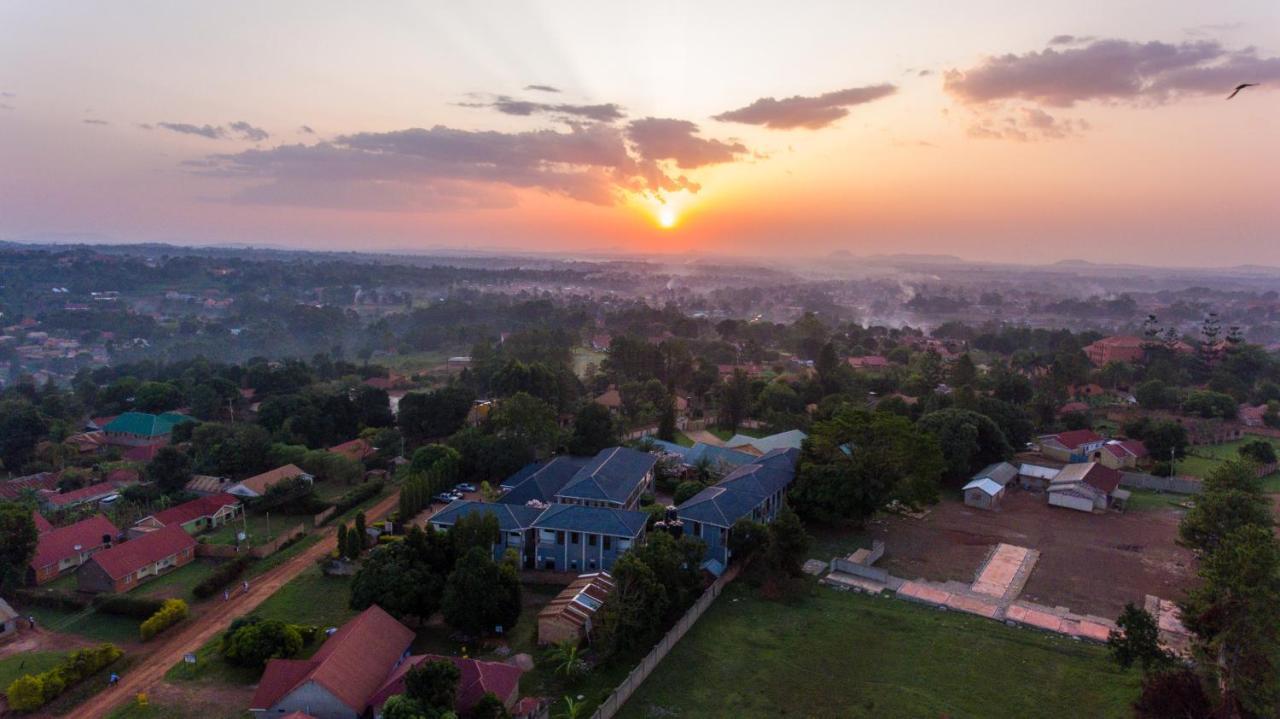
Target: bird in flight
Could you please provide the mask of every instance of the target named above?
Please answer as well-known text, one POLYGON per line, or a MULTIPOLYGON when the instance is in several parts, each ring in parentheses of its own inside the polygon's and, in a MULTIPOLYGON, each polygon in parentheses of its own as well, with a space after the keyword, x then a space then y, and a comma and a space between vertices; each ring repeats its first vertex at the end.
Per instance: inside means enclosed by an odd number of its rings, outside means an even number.
POLYGON ((1242 83, 1234 88, 1233 92, 1225 99, 1229 100, 1233 98, 1242 90, 1249 87, 1257 86, 1260 83, 1242 83))

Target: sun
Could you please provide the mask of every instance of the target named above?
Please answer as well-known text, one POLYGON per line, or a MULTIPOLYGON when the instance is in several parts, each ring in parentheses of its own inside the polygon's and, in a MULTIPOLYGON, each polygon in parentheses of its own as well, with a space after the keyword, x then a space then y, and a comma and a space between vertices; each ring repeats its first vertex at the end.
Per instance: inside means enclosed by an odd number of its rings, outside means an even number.
POLYGON ((664 205, 658 209, 657 218, 659 226, 665 229, 673 228, 677 223, 679 218, 676 209, 669 205, 664 205))

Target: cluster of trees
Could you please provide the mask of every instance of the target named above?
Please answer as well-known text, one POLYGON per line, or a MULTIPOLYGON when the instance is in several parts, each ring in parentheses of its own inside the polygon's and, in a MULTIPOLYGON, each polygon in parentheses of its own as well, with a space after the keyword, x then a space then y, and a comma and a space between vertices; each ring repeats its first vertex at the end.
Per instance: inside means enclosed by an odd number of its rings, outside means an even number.
POLYGON ((1196 553, 1200 582, 1178 603, 1183 623, 1193 636, 1189 664, 1172 655, 1159 644, 1156 619, 1138 607, 1126 606, 1109 641, 1115 658, 1123 667, 1140 666, 1144 675, 1141 695, 1134 707, 1138 716, 1146 718, 1178 716, 1273 717, 1280 708, 1280 615, 1274 610, 1280 600, 1280 541, 1276 538, 1270 498, 1263 492, 1253 462, 1241 459, 1224 462, 1205 480, 1204 491, 1179 526, 1179 541, 1196 553))
MULTIPOLYGON (((383 719, 456 719, 455 709, 460 672, 456 665, 447 659, 418 663, 404 673, 404 692, 388 698, 382 709, 383 719)), ((472 719, 509 719, 509 713, 499 697, 487 691, 466 715, 472 719)))
POLYGON ((219 645, 219 653, 228 663, 260 671, 270 659, 288 659, 296 656, 317 638, 319 631, 316 626, 292 624, 280 620, 264 619, 255 615, 235 619, 222 636, 219 645))
POLYGON ((508 555, 500 562, 494 561, 492 547, 500 538, 497 518, 490 513, 476 513, 462 518, 446 533, 412 527, 400 541, 389 542, 374 549, 363 562, 352 582, 351 607, 361 610, 375 603, 396 617, 405 620, 424 621, 441 610, 447 622, 456 629, 473 636, 508 631, 517 621, 521 604, 521 592, 518 577, 518 557, 508 555))
POLYGON ((701 540, 683 535, 677 538, 666 532, 651 533, 645 544, 622 555, 615 563, 611 571, 615 584, 613 593, 600 612, 595 646, 605 655, 620 652, 648 648, 696 599, 704 588, 700 568, 706 545, 701 540))

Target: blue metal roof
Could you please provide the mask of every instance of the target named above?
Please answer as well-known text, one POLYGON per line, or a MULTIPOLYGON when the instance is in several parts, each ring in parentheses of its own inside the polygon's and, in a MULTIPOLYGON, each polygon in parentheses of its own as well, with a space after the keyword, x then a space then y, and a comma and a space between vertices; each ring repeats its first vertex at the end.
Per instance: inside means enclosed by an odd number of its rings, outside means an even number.
POLYGON ((533 526, 538 529, 549 529, 601 534, 629 538, 635 538, 641 533, 648 519, 645 513, 626 510, 578 505, 556 504, 547 508, 536 521, 533 526))
POLYGON ((576 473, 572 479, 558 492, 556 496, 594 500, 601 500, 624 503, 652 469, 657 460, 650 454, 623 447, 613 447, 601 451, 576 473))
POLYGON ((682 520, 692 520, 727 528, 739 519, 748 516, 770 496, 786 488, 795 478, 795 461, 798 457, 798 451, 793 449, 780 449, 768 453, 752 463, 738 467, 715 485, 705 488, 677 508, 677 515, 682 520))
POLYGON ((579 457, 559 456, 545 462, 527 465, 501 485, 512 488, 497 501, 504 504, 524 505, 531 500, 549 504, 555 496, 587 462, 587 458, 579 457))
POLYGON ((691 466, 698 464, 704 458, 713 464, 729 467, 735 467, 751 462, 756 458, 752 454, 701 442, 697 442, 691 447, 686 447, 673 443, 650 438, 653 446, 661 451, 679 456, 684 464, 691 466))
POLYGON ((799 449, 803 441, 808 435, 800 430, 790 430, 763 437, 758 438, 740 434, 735 435, 724 445, 730 448, 749 445, 765 452, 777 449, 799 449))
POLYGON ((477 513, 489 513, 498 517, 500 531, 521 531, 531 527, 542 511, 537 509, 516 505, 488 503, 466 500, 456 500, 430 518, 430 523, 442 528, 449 528, 462 517, 477 513))

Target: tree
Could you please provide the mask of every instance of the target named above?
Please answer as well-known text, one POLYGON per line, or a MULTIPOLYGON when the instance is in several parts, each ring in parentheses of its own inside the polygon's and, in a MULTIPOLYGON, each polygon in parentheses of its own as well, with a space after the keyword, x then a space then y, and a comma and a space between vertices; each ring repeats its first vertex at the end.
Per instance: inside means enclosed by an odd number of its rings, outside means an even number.
POLYGON ((1238 454, 1243 458, 1262 466, 1270 465, 1277 462, 1277 456, 1274 445, 1269 441, 1261 439, 1254 439, 1241 446, 1238 450, 1238 454))
POLYGON ((952 366, 950 376, 950 381, 953 387, 959 388, 972 386, 976 383, 978 378, 977 369, 970 355, 967 352, 960 355, 956 360, 952 366))
POLYGON ((155 483, 165 494, 172 494, 184 491, 191 474, 191 462, 186 453, 171 445, 166 445, 158 449, 155 455, 147 465, 145 469, 146 478, 155 483))
POLYGON ((452 385, 428 393, 414 392, 405 395, 400 401, 397 421, 407 441, 413 446, 429 440, 446 437, 458 431, 464 424, 471 410, 476 397, 472 391, 459 385, 452 385))
POLYGON ((578 641, 571 639, 566 639, 553 647, 550 653, 550 658, 555 667, 555 673, 563 676, 567 679, 571 680, 581 677, 587 670, 586 662, 581 658, 578 641))
POLYGON ((1168 719, 1172 718, 1197 719, 1213 716, 1212 703, 1206 694, 1200 677, 1191 669, 1183 668, 1149 675, 1144 678, 1139 699, 1133 704, 1134 714, 1137 719, 1168 719))
POLYGON ((16 473, 29 461, 36 445, 49 432, 49 424, 29 401, 18 399, 0 401, 0 465, 16 473))
POLYGON ((1196 414, 1203 418, 1234 419, 1238 412, 1236 399, 1227 394, 1205 390, 1194 390, 1187 395, 1182 404, 1182 410, 1189 414, 1196 414))
POLYGON ((945 464, 937 439, 899 416, 845 407, 829 420, 817 423, 802 450, 791 498, 797 511, 806 516, 829 521, 845 519, 860 523, 893 498, 913 505, 936 500, 939 480, 945 464))
POLYGON ((704 485, 700 482, 692 480, 681 481, 677 487, 673 495, 673 502, 677 505, 683 504, 686 501, 691 498, 703 489, 704 485))
POLYGON ((363 384, 356 387, 352 393, 352 400, 359 425, 363 427, 388 427, 394 423, 395 418, 391 411, 388 393, 382 389, 363 384))
POLYGON ((776 572, 786 576, 798 576, 801 572, 801 566, 806 556, 810 543, 810 539, 795 512, 788 505, 783 504, 774 520, 768 526, 768 542, 765 555, 772 569, 776 572))
POLYGON ((920 419, 919 427, 937 437, 948 466, 947 474, 953 478, 966 478, 988 464, 1012 457, 1012 449, 1004 434, 990 418, 973 411, 953 408, 931 412, 920 419))
POLYGON ((665 397, 661 403, 657 433, 659 439, 670 442, 674 442, 676 438, 677 427, 676 426, 676 404, 673 397, 665 397))
POLYGON ((42 675, 25 674, 15 679, 8 687, 6 693, 8 705, 11 710, 18 712, 27 712, 36 710, 46 703, 44 684, 41 679, 42 675))
POLYGON ((491 414, 487 423, 496 433, 512 439, 522 446, 528 447, 536 456, 543 456, 556 446, 561 436, 555 411, 549 404, 527 393, 520 392, 503 400, 491 414))
POLYGON ((1183 545, 1201 553, 1213 552, 1227 535, 1245 526, 1271 527, 1272 523, 1271 506, 1251 465, 1243 460, 1229 460, 1216 467, 1204 480, 1202 493, 1198 496, 1194 507, 1186 513, 1179 527, 1179 540, 1183 545))
POLYGON ((10 590, 22 585, 25 579, 28 566, 34 556, 38 540, 38 535, 31 508, 17 503, 0 503, 0 588, 10 590))
POLYGON ((501 700, 493 692, 486 692, 477 702, 473 707, 470 713, 470 719, 510 719, 510 714, 501 700))
POLYGON ((456 703, 458 683, 460 679, 460 670, 451 660, 421 661, 404 673, 405 696, 426 708, 441 711, 452 710, 456 703))
POLYGON ((770 538, 769 530, 766 526, 747 517, 742 517, 734 523, 729 532, 728 539, 728 546, 732 557, 744 559, 748 558, 769 542, 770 538))
POLYGON ((594 402, 585 405, 576 415, 571 437, 568 446, 569 452, 574 455, 591 456, 603 449, 617 445, 619 441, 618 427, 609 409, 594 402))
POLYGON ((473 512, 458 518, 454 525, 448 530, 448 536, 452 542, 455 554, 460 557, 465 556, 471 548, 476 547, 491 552, 501 538, 500 525, 496 514, 490 510, 482 512, 473 512))
POLYGON ((1128 669, 1135 663, 1139 664, 1145 675, 1166 668, 1177 660, 1160 646, 1156 619, 1150 613, 1128 602, 1116 622, 1117 628, 1109 633, 1107 644, 1116 662, 1124 669, 1128 669))
POLYGON ((237 665, 260 670, 269 660, 277 658, 286 659, 297 655, 303 647, 302 637, 297 628, 279 620, 262 620, 247 623, 231 631, 223 640, 221 653, 230 662, 237 665))
POLYGON ((348 528, 345 523, 339 523, 336 532, 336 545, 339 557, 347 558, 347 552, 348 544, 347 540, 348 528))
POLYGON ((479 636, 496 631, 505 632, 515 625, 521 610, 521 589, 515 569, 505 562, 500 564, 493 561, 491 551, 473 546, 459 561, 457 566, 447 579, 441 607, 445 619, 452 627, 472 636, 479 636))
POLYGON ((750 381, 746 373, 740 368, 735 368, 732 375, 720 388, 720 397, 721 411, 720 424, 735 432, 746 418, 751 402, 751 388, 750 381))
POLYGON ((382 707, 381 714, 382 719, 436 719, 440 718, 440 713, 423 706, 420 702, 414 700, 403 694, 396 694, 389 697, 382 707))
POLYGON ((453 566, 455 556, 449 538, 443 533, 432 530, 425 531, 415 526, 410 528, 402 541, 389 543, 375 548, 363 562, 352 580, 350 605, 353 609, 362 610, 375 603, 397 618, 428 618, 438 610, 444 588, 442 578, 453 566))
POLYGON ((1153 459, 1164 461, 1172 457, 1177 458, 1185 457, 1188 442, 1186 428, 1175 422, 1165 421, 1150 422, 1136 438, 1142 440, 1150 455, 1153 459))

